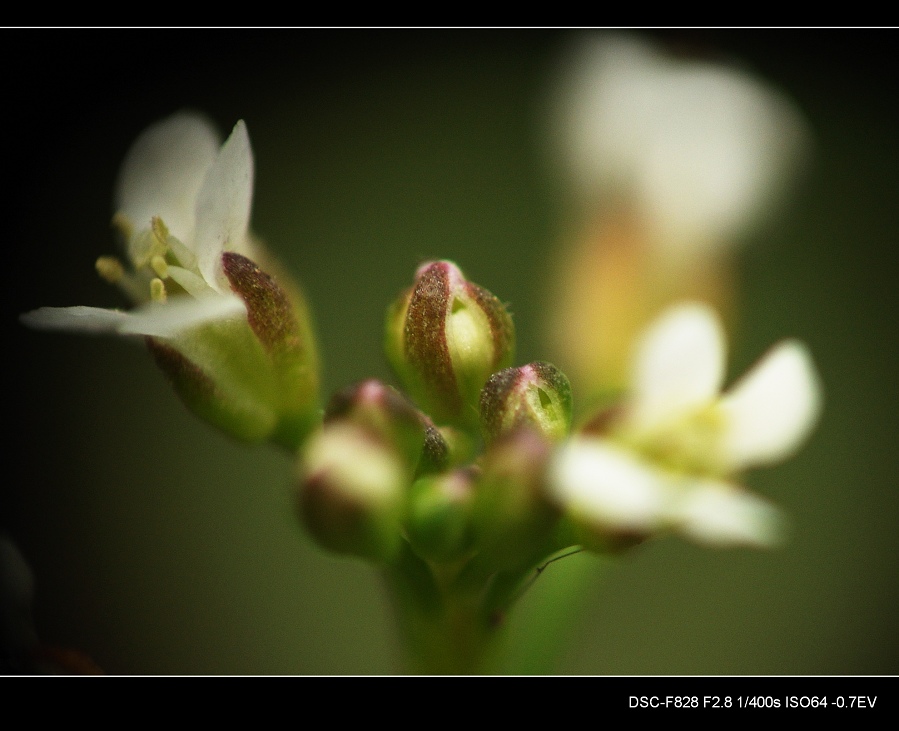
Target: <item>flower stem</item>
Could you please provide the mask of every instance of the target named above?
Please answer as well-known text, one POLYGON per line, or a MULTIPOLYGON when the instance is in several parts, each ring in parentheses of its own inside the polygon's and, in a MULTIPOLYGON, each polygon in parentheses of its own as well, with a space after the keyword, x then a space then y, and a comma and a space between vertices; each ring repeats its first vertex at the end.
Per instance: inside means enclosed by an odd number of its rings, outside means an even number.
POLYGON ((405 647, 407 663, 411 672, 426 674, 476 674, 483 671, 485 661, 499 635, 498 628, 485 614, 483 583, 476 588, 467 582, 458 583, 459 568, 450 566, 433 567, 416 555, 405 545, 400 558, 386 570, 386 578, 396 606, 402 641, 405 647))
MULTIPOLYGON (((533 672, 549 668, 570 634, 571 616, 555 617, 562 622, 550 622, 542 611, 521 631, 520 622, 515 625, 515 652, 507 653, 507 621, 512 609, 531 589, 536 580, 550 564, 579 552, 577 548, 560 555, 552 555, 535 566, 489 573, 482 572, 476 558, 458 565, 435 565, 422 560, 406 544, 399 559, 386 570, 386 577, 395 605, 409 671, 421 674, 463 674, 533 672), (536 641, 541 647, 533 652, 526 649, 536 641), (524 650, 527 656, 514 659, 524 650)), ((553 602, 564 608, 576 603, 583 587, 571 586, 567 581, 553 602)))

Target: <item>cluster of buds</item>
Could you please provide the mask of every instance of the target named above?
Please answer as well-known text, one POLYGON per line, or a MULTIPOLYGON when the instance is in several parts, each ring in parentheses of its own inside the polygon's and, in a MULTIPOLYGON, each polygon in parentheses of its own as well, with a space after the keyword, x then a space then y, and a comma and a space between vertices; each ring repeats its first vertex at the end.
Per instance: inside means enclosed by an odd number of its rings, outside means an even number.
POLYGON ((455 264, 441 260, 420 266, 413 284, 388 311, 385 349, 410 398, 373 380, 337 396, 327 412, 324 429, 306 448, 299 491, 301 510, 312 533, 329 549, 390 562, 405 544, 432 566, 476 566, 481 575, 521 571, 573 543, 601 553, 625 548, 670 530, 707 545, 771 545, 779 539, 782 520, 776 508, 740 487, 735 476, 745 468, 776 462, 794 451, 812 429, 820 409, 820 386, 808 351, 797 341, 783 341, 733 390, 720 396, 725 360, 724 330, 712 308, 687 302, 668 310, 637 341, 631 384, 620 401, 589 415, 572 433, 572 394, 567 377, 553 365, 542 361, 511 368, 514 334, 510 315, 496 297, 465 278, 455 264))
POLYGON ((301 456, 298 505, 309 530, 325 548, 378 561, 392 561, 406 543, 422 560, 443 566, 489 556, 494 565, 516 567, 534 561, 535 546, 545 547, 560 512, 549 501, 544 479, 554 445, 568 436, 572 420, 571 389, 565 376, 551 364, 539 362, 511 368, 515 340, 512 320, 505 306, 489 291, 467 280, 456 264, 439 260, 419 267, 414 282, 387 311, 385 350, 408 396, 378 381, 366 381, 337 394, 326 409, 323 429, 308 442, 301 456))
POLYGON ((318 407, 318 363, 306 308, 296 288, 270 262, 249 230, 253 161, 245 126, 240 121, 223 146, 205 119, 181 113, 150 128, 135 144, 122 170, 116 222, 123 235, 125 261, 106 256, 96 262, 100 275, 123 288, 136 306, 128 312, 87 307, 44 308, 22 317, 30 326, 141 336, 187 406, 202 418, 242 441, 278 443, 298 456, 297 509, 310 534, 326 550, 396 567, 412 554, 446 593, 457 585, 473 589, 473 595, 499 594, 550 555, 575 544, 597 551, 617 549, 673 529, 703 543, 769 545, 777 539, 780 517, 774 508, 738 486, 737 472, 785 458, 809 433, 820 410, 820 386, 809 354, 799 342, 785 341, 732 390, 721 396, 725 357, 723 330, 713 310, 698 304, 676 306, 651 325, 638 344, 630 386, 620 404, 590 416, 573 431, 571 387, 564 373, 546 361, 513 367, 515 336, 511 315, 495 295, 468 280, 452 261, 422 264, 413 283, 387 311, 385 349, 405 391, 370 379, 334 395, 323 414, 318 407))

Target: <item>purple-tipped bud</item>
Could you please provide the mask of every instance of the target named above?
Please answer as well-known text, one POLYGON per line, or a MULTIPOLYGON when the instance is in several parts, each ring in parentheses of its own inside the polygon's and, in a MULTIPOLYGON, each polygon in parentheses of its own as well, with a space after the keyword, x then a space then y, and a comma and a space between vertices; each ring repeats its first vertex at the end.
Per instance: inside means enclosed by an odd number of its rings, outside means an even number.
POLYGON ((370 379, 344 389, 332 396, 325 413, 325 423, 349 422, 371 430, 398 450, 409 470, 410 475, 442 470, 448 463, 449 456, 447 444, 430 419, 423 414, 401 393, 394 388, 375 379, 370 379))
POLYGON ((480 391, 491 374, 509 364, 514 351, 514 329, 511 317, 501 302, 488 291, 466 280, 457 266, 447 260, 424 264, 416 273, 415 284, 401 296, 388 313, 385 347, 391 363, 418 404, 438 423, 470 428, 477 424, 477 404, 480 391))
POLYGON ((242 298, 247 308, 248 322, 271 363, 271 373, 277 394, 278 412, 278 424, 270 439, 294 450, 318 421, 319 373, 317 349, 304 299, 296 288, 282 285, 248 258, 233 252, 225 252, 222 257, 223 270, 234 292, 242 298))
POLYGON ((326 425, 309 439, 301 454, 298 490, 298 509, 305 525, 320 546, 337 553, 351 555, 378 562, 391 560, 399 550, 402 539, 400 529, 405 495, 409 481, 408 473, 398 452, 371 430, 354 424, 338 422, 326 425))
POLYGON ((492 441, 504 434, 524 426, 531 428, 552 441, 558 441, 566 437, 570 430, 572 418, 572 401, 571 388, 567 377, 551 363, 535 362, 524 366, 504 369, 490 377, 480 394, 480 409, 482 430, 487 440, 492 441))

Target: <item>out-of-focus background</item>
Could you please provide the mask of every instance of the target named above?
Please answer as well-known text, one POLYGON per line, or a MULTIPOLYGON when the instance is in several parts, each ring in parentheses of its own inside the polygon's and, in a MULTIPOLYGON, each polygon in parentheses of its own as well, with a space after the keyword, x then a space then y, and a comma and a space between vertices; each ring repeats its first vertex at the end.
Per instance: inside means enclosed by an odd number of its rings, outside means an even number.
MULTIPOLYGON (((246 121, 257 160, 253 227, 302 283, 314 310, 325 368, 325 393, 368 376, 391 378, 380 349, 384 309, 425 258, 452 258, 475 280, 511 304, 519 334, 518 363, 550 358, 541 333, 550 266, 568 226, 562 190, 544 134, 547 98, 573 31, 254 31, 5 31, 2 35, 5 63, 5 346, 6 465, 0 523, 30 563, 36 579, 35 621, 44 642, 86 651, 107 673, 393 673, 401 670, 389 603, 376 570, 320 552, 295 524, 290 501, 291 461, 278 451, 235 444, 188 415, 140 345, 114 339, 26 331, 16 314, 45 305, 125 306, 118 293, 94 275, 95 257, 115 251, 110 219, 116 171, 132 141, 150 123, 186 107, 204 111, 227 133, 239 118, 246 121)), ((894 36, 885 32, 813 31, 670 31, 651 34, 658 41, 712 58, 738 61, 792 96, 813 130, 814 157, 786 204, 738 254, 739 311, 730 375, 740 375, 773 341, 789 335, 809 342, 823 377, 826 401, 822 422, 806 447, 791 462, 749 475, 751 487, 784 507, 793 525, 788 545, 772 552, 702 549, 675 538, 653 541, 611 565, 598 565, 558 672, 595 674, 899 674, 899 487, 897 483, 896 248, 899 243, 899 80, 894 36)), ((553 566, 524 601, 539 601, 553 566)))

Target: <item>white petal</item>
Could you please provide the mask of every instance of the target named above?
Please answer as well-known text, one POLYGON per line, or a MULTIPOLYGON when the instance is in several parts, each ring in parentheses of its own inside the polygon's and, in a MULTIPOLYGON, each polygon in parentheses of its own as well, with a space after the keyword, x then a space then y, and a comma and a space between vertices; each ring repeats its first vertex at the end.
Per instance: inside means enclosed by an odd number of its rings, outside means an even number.
POLYGON ((721 64, 675 58, 642 39, 610 33, 583 39, 573 56, 559 109, 559 131, 571 169, 591 199, 617 192, 631 197, 656 242, 664 247, 676 247, 680 253, 689 248, 730 243, 776 199, 807 145, 808 127, 794 103, 778 91, 747 72, 721 64))
POLYGON ((722 447, 727 458, 735 469, 771 463, 784 459, 792 453, 808 435, 817 422, 822 403, 822 392, 820 381, 808 350, 802 343, 790 340, 775 346, 720 402, 725 424, 722 447))
POLYGON ((185 290, 186 292, 194 297, 201 297, 206 295, 215 294, 215 290, 210 287, 202 277, 182 267, 170 265, 167 270, 168 276, 185 290))
POLYGON ((600 439, 574 438, 559 451, 550 468, 550 488, 558 503, 577 517, 604 529, 645 532, 654 528, 662 516, 667 496, 665 476, 628 453, 600 439))
POLYGON ((53 307, 46 307, 20 315, 20 319, 23 324, 36 329, 63 330, 87 333, 115 333, 129 317, 129 313, 114 310, 83 306, 61 308, 53 307))
POLYGON ((629 188, 641 153, 641 142, 646 137, 645 126, 651 117, 647 105, 653 89, 647 87, 657 73, 662 57, 651 44, 633 36, 609 34, 583 37, 571 46, 557 104, 557 132, 552 136, 563 144, 566 161, 585 195, 593 201, 600 192, 607 194, 614 188, 629 188))
POLYGON ((136 334, 164 338, 174 337, 183 331, 203 324, 245 315, 246 311, 244 303, 237 295, 216 295, 197 299, 187 296, 172 298, 166 303, 150 303, 133 310, 117 330, 122 334, 136 334))
POLYGON ((151 126, 136 140, 127 155, 120 172, 117 188, 117 207, 130 221, 137 231, 149 228, 153 216, 160 216, 172 234, 183 241, 191 241, 194 235, 196 199, 208 171, 215 160, 219 147, 219 135, 204 117, 189 112, 181 112, 151 126))
POLYGON ((717 546, 744 545, 758 547, 771 547, 783 542, 784 518, 778 508, 757 496, 729 484, 709 481, 701 483, 693 483, 673 505, 670 517, 675 527, 690 538, 700 543, 717 546))
POLYGON ((236 295, 214 295, 196 299, 188 296, 172 298, 166 303, 148 303, 129 312, 82 306, 63 308, 47 307, 23 314, 20 318, 23 324, 37 329, 64 330, 86 333, 115 333, 123 335, 146 335, 164 338, 173 337, 184 330, 206 323, 246 315, 245 303, 236 295))
POLYGON ((656 112, 647 131, 636 175, 640 201, 657 240, 681 255, 696 247, 729 243, 744 233, 780 195, 787 173, 791 173, 807 140, 805 125, 794 105, 784 96, 748 74, 722 66, 696 63, 673 63, 657 79, 654 103, 656 112))
POLYGON ((208 172, 198 196, 196 209, 197 223, 194 252, 197 256, 200 272, 211 286, 221 290, 219 279, 221 253, 228 250, 241 250, 247 237, 253 189, 253 158, 245 123, 239 121, 208 172))
POLYGON ((637 347, 632 387, 632 410, 629 418, 634 429, 639 432, 650 432, 671 420, 688 414, 712 402, 718 394, 723 380, 725 360, 725 341, 720 322, 713 309, 698 303, 686 303, 667 309, 645 332, 637 347))

